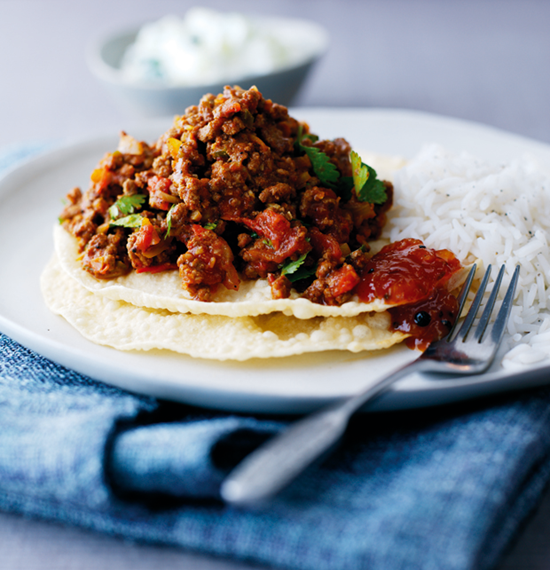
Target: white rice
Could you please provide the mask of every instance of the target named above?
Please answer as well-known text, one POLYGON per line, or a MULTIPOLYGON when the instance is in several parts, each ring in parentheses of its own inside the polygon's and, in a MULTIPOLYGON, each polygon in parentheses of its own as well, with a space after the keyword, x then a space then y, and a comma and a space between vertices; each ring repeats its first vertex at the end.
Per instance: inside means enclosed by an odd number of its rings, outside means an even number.
POLYGON ((506 272, 501 290, 505 291, 517 263, 521 266, 517 293, 508 329, 510 350, 502 361, 505 368, 515 368, 542 362, 550 357, 550 318, 549 309, 550 257, 550 178, 533 159, 526 157, 503 164, 497 164, 482 160, 465 153, 453 154, 437 145, 429 145, 394 176, 395 203, 384 235, 394 241, 408 237, 419 238, 429 247, 451 250, 465 264, 477 262, 483 271, 490 263, 495 273, 502 264, 506 264, 506 272))

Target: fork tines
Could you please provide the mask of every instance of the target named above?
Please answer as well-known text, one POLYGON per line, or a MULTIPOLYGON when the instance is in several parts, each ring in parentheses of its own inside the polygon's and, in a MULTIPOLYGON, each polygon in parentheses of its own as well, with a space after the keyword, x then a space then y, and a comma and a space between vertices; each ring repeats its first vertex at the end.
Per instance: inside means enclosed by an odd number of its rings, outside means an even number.
MULTIPOLYGON (((521 266, 517 265, 501 306, 491 330, 491 341, 498 344, 502 338, 510 313, 521 266)), ((490 278, 492 266, 488 265, 480 285, 465 319, 456 336, 456 340, 465 340, 476 318, 490 278)), ((505 265, 502 265, 493 286, 491 293, 480 318, 471 340, 478 342, 482 341, 490 319, 498 295, 505 271, 505 265)), ((461 313, 472 283, 476 269, 475 263, 469 274, 459 297, 459 317, 461 313)))

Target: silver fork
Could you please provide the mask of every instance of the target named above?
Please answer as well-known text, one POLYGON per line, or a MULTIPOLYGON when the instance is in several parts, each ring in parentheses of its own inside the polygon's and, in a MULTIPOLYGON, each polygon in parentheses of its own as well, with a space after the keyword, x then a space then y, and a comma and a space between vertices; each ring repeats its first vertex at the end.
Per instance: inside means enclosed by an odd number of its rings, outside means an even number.
POLYGON ((487 330, 505 269, 504 264, 500 270, 484 310, 475 328, 471 331, 489 280, 491 269, 489 265, 464 321, 455 335, 455 330, 471 286, 476 269, 474 264, 458 297, 459 309, 455 325, 447 337, 430 345, 419 358, 385 377, 359 394, 349 397, 296 422, 280 435, 274 437, 242 461, 229 475, 223 483, 220 490, 221 496, 227 503, 244 506, 262 502, 275 495, 293 480, 307 467, 333 447, 340 439, 345 431, 351 416, 373 398, 388 390, 396 381, 413 372, 436 372, 463 375, 481 374, 489 368, 494 359, 503 336, 510 313, 519 274, 519 265, 515 270, 501 307, 491 329, 487 330))

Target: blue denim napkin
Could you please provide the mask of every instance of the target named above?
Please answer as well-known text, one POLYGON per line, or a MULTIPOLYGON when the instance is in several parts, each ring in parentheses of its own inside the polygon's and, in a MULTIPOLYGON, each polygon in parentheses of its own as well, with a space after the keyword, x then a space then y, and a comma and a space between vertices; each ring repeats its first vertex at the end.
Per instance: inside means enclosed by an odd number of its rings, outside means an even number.
MULTIPOLYGON (((130 394, 79 375, 33 353, 0 333, 0 508, 132 539, 178 546, 200 552, 296 570, 492 569, 537 501, 550 477, 550 388, 424 411, 363 414, 354 419, 340 448, 322 464, 311 468, 270 504, 254 511, 228 507, 219 500, 218 489, 223 477, 254 447, 285 425, 289 418, 220 413, 130 394)), ((10 162, 6 157, 23 156, 30 147, 13 148, 0 155, 0 165, 10 162)))

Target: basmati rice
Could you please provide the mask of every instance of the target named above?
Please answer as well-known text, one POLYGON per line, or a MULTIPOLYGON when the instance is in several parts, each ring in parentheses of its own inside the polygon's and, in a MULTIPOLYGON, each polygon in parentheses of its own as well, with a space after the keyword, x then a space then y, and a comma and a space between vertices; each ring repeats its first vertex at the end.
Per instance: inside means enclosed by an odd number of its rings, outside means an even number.
POLYGON ((517 293, 508 329, 510 350, 503 359, 503 366, 510 369, 543 362, 550 357, 550 318, 548 314, 550 274, 550 247, 548 241, 550 226, 550 178, 532 158, 524 157, 505 164, 497 164, 482 160, 465 153, 454 154, 437 145, 427 145, 418 155, 394 175, 395 205, 384 235, 393 242, 406 237, 420 238, 429 247, 451 249, 464 264, 477 262, 483 271, 490 263, 495 271, 505 262, 506 268, 502 289, 506 289, 517 263, 521 267, 517 293))

